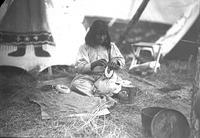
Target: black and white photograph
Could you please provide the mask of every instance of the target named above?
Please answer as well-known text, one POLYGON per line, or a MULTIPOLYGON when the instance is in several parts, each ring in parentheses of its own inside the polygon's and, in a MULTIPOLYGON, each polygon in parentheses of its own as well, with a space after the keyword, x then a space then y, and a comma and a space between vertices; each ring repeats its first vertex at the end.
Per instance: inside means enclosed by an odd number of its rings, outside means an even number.
POLYGON ((0 5, 0 137, 21 138, 31 137, 36 138, 200 138, 200 0, 3 0, 0 5))

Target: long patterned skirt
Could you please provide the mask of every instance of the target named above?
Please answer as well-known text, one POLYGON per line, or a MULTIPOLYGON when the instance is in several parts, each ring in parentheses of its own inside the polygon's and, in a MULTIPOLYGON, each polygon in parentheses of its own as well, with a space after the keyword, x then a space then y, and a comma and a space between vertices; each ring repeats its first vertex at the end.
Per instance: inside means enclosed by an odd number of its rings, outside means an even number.
POLYGON ((0 23, 0 45, 22 46, 33 45, 35 46, 40 45, 46 44, 51 45, 55 45, 49 26, 47 18, 47 7, 52 2, 49 0, 12 0, 7 7, 6 11, 0 23))

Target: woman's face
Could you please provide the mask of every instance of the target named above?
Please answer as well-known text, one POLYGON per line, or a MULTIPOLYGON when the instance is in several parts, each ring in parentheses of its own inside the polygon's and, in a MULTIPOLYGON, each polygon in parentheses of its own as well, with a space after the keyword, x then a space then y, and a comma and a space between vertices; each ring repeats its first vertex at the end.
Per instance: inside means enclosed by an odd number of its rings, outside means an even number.
POLYGON ((96 34, 96 43, 100 45, 102 44, 106 41, 107 37, 107 35, 105 34, 96 34))

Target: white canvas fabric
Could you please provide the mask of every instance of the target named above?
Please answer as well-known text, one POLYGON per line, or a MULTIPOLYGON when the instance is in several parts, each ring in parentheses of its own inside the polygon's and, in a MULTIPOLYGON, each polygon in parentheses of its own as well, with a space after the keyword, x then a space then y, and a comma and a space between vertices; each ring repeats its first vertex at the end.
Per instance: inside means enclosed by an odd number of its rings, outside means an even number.
MULTIPOLYGON (((133 16, 143 0, 83 0, 75 0, 77 1, 69 0, 46 0, 45 7, 47 11, 47 19, 44 18, 46 25, 41 26, 41 31, 48 30, 52 34, 56 46, 52 47, 47 44, 43 45, 43 48, 51 54, 51 57, 36 57, 34 51, 34 44, 28 46, 26 50, 26 54, 21 57, 11 57, 7 54, 16 50, 16 45, 11 45, 11 46, 0 44, 0 65, 16 66, 17 67, 22 68, 28 71, 37 68, 41 71, 50 66, 55 65, 74 65, 76 58, 76 54, 80 45, 83 44, 86 31, 82 23, 84 16, 96 16, 109 17, 115 19, 121 19, 129 21, 133 16), (66 10, 67 5, 69 8, 66 10), (64 4, 65 6, 61 5, 64 4)), ((199 14, 200 4, 200 0, 150 0, 140 18, 142 20, 153 22, 163 23, 170 24, 173 26, 170 30, 166 32, 166 35, 156 41, 157 42, 162 43, 163 46, 161 54, 165 55, 169 52, 184 35, 190 28, 197 18, 199 14), (175 35, 171 35, 172 33, 177 31, 177 28, 182 28, 175 35), (182 19, 187 19, 183 23, 182 19), (168 37, 169 35, 173 37, 168 37)), ((15 2, 22 2, 18 0, 5 0, 4 4, 0 8, 0 24, 5 21, 10 10, 12 10, 12 4, 15 2)), ((19 26, 6 27, 2 27, 3 29, 10 28, 9 32, 10 31, 16 31, 14 28, 27 32, 31 30, 35 30, 37 31, 39 27, 32 21, 32 29, 25 24, 24 19, 17 19, 19 25, 28 27, 27 29, 19 29, 19 26)), ((14 23, 14 19, 21 16, 14 16, 14 17, 4 23, 4 25, 8 25, 14 23)), ((27 13, 22 11, 23 15, 27 13)), ((23 6, 23 3, 18 5, 23 6)), ((16 11, 20 11, 25 8, 21 8, 21 10, 16 11)), ((14 13, 9 15, 15 15, 14 13)), ((7 29, 2 31, 8 31, 7 29)), ((157 50, 155 47, 155 51, 157 50)))
MULTIPOLYGON (((110 1, 104 0, 86 0, 82 1, 76 1, 82 6, 78 6, 83 12, 85 15, 95 16, 99 16, 115 18, 122 19, 131 19, 135 13, 142 2, 144 0, 125 0, 127 1, 119 0, 108 0, 110 1)), ((178 19, 182 17, 185 12, 190 6, 191 5, 195 4, 198 0, 150 0, 141 16, 140 20, 144 20, 148 21, 159 22, 170 24, 171 24, 175 23, 178 19)))
POLYGON ((7 39, 6 41, 0 41, 0 65, 6 66, 13 66, 21 68, 28 71, 35 70, 41 71, 45 69, 50 66, 57 65, 73 65, 75 62, 75 57, 79 47, 83 42, 86 31, 82 23, 83 17, 76 12, 76 14, 72 13, 66 13, 66 10, 64 11, 61 4, 55 3, 54 0, 45 0, 47 1, 39 0, 34 1, 30 0, 6 0, 0 9, 0 31, 1 31, 0 35, 1 40, 8 37, 4 35, 9 35, 13 42, 10 42, 11 39, 7 39), (38 46, 42 46, 50 55, 50 57, 36 56, 34 48, 38 46), (9 53, 15 52, 19 46, 22 47, 26 47, 24 55, 20 56, 10 56, 9 53), (42 38, 42 40, 38 42, 38 38, 42 38), (46 38, 50 38, 50 40, 46 41, 46 38))

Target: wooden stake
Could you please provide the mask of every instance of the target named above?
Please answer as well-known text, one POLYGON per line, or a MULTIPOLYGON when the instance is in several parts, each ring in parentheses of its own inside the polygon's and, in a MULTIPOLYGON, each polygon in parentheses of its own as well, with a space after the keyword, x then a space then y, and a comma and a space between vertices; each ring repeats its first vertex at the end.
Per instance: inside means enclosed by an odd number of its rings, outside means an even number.
POLYGON ((52 69, 51 65, 49 68, 48 66, 48 75, 51 76, 53 75, 52 69))
POLYGON ((191 127, 191 138, 200 138, 200 121, 199 123, 200 115, 199 117, 200 110, 199 112, 200 106, 199 108, 200 104, 199 105, 200 101, 200 46, 198 49, 198 53, 196 63, 196 73, 193 85, 191 101, 192 102, 191 105, 190 121, 191 127))

